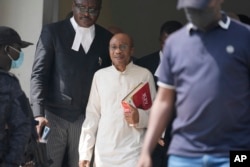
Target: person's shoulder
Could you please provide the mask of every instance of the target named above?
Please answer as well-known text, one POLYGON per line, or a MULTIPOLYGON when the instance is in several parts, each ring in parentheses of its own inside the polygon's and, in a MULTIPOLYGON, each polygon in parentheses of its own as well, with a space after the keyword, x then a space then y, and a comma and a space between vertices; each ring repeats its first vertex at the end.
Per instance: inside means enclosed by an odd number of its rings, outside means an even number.
POLYGON ((159 57, 159 52, 161 51, 157 50, 159 51, 156 51, 147 55, 144 56, 136 60, 136 63, 139 63, 144 61, 153 59, 157 57, 158 55, 159 57))
POLYGON ((19 81, 15 75, 9 72, 0 70, 0 92, 9 92, 13 90, 18 89, 20 88, 19 81))
POLYGON ((1 77, 0 78, 4 78, 3 77, 10 80, 18 80, 16 76, 12 73, 7 71, 1 70, 0 69, 0 73, 1 77))
POLYGON ((110 38, 114 35, 113 34, 105 28, 97 24, 95 24, 95 27, 97 35, 100 34, 104 36, 106 36, 110 38))
POLYGON ((107 30, 107 29, 102 26, 98 24, 95 24, 95 26, 96 30, 106 32, 110 34, 113 34, 107 30))
POLYGON ((240 41, 237 42, 242 42, 244 44, 249 43, 250 39, 250 26, 237 20, 235 20, 231 19, 230 26, 229 24, 228 32, 234 39, 238 37, 240 38, 240 41), (235 35, 232 35, 233 34, 235 35))
MULTIPOLYGON (((66 35, 69 34, 73 33, 74 31, 73 27, 70 21, 70 19, 65 19, 63 20, 62 20, 55 22, 43 25, 41 32, 41 38, 44 38, 44 40, 49 40, 55 38, 57 38, 59 36, 65 37, 66 39, 66 35), (47 38, 50 37, 52 38, 47 38)), ((50 46, 52 45, 48 43, 48 41, 46 43, 46 45, 50 46)))
POLYGON ((144 66, 146 64, 152 64, 152 61, 158 60, 157 61, 160 59, 159 55, 160 57, 159 52, 161 51, 157 51, 152 53, 151 53, 140 58, 135 61, 136 66, 137 65, 144 66))
POLYGON ((170 46, 176 48, 176 49, 180 48, 175 46, 178 46, 185 45, 187 41, 187 39, 190 39, 190 34, 189 29, 187 24, 183 26, 183 27, 172 33, 171 33, 165 43, 165 47, 168 46, 168 47, 170 46))
POLYGON ((179 41, 181 39, 184 37, 185 38, 186 36, 187 38, 189 33, 188 32, 189 30, 187 26, 189 25, 187 24, 185 25, 181 28, 170 34, 167 41, 174 39, 175 41, 175 39, 179 41))
POLYGON ((50 23, 43 25, 43 29, 57 29, 61 27, 64 27, 66 25, 70 25, 71 23, 70 24, 70 19, 66 19, 62 20, 55 22, 50 23))
POLYGON ((105 67, 100 69, 95 72, 95 75, 103 75, 105 73, 109 72, 113 69, 112 64, 111 66, 105 67))
MULTIPOLYGON (((250 25, 246 24, 234 19, 229 19, 231 20, 230 24, 233 30, 234 28, 235 27, 245 29, 246 31, 250 31, 250 25)), ((237 30, 238 32, 238 29, 237 30)))

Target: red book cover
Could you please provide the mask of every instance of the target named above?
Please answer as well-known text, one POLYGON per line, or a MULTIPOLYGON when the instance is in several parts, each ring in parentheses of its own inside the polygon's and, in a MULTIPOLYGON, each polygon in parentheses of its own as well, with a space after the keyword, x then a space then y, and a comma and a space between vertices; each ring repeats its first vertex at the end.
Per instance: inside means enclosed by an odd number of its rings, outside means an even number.
POLYGON ((141 83, 134 88, 127 96, 122 99, 122 104, 125 110, 128 109, 128 105, 126 104, 130 104, 138 108, 145 110, 149 109, 152 105, 152 101, 150 92, 149 83, 147 82, 145 83, 141 83))

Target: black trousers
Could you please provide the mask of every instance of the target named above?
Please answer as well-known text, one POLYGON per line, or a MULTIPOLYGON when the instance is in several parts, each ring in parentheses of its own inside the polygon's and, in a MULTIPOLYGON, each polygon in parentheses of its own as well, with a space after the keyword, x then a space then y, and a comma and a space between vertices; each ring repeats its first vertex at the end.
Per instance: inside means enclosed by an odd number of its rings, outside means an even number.
POLYGON ((166 146, 162 146, 158 144, 157 145, 153 152, 152 157, 153 167, 167 167, 167 150, 168 146, 164 145, 166 146))

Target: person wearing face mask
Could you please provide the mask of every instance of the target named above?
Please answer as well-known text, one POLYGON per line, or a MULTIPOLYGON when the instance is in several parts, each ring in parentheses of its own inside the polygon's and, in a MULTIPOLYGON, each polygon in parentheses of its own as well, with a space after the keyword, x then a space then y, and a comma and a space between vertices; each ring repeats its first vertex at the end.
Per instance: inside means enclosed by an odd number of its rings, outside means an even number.
POLYGON ((175 108, 176 116, 172 125, 172 139, 168 151, 169 158, 168 163, 168 167, 223 167, 236 166, 234 159, 230 162, 230 151, 241 151, 247 154, 246 150, 250 151, 250 141, 249 137, 250 131, 250 63, 250 27, 227 16, 221 9, 222 0, 178 0, 178 9, 184 9, 188 22, 183 28, 169 37, 164 47, 163 54, 160 64, 155 73, 158 79, 158 91, 152 107, 149 124, 140 158, 137 167, 152 167, 150 155, 167 123, 168 125, 175 108))
POLYGON ((38 135, 46 124, 50 127, 50 133, 47 144, 47 149, 49 157, 54 161, 50 167, 60 167, 63 165, 73 167, 77 167, 79 158, 78 153, 78 148, 81 126, 85 117, 85 111, 88 99, 93 76, 96 71, 104 67, 111 65, 111 61, 108 55, 108 45, 112 35, 109 31, 96 23, 101 11, 102 4, 102 0, 72 0, 72 17, 68 17, 64 20, 54 23, 49 24, 44 26, 37 44, 31 77, 31 103, 35 119, 40 123, 37 127, 38 135))
POLYGON ((14 75, 8 71, 12 68, 18 68, 22 65, 24 53, 20 50, 32 44, 28 42, 22 41, 18 33, 13 29, 9 27, 4 26, 0 26, 0 167, 18 167, 23 161, 25 148, 27 145, 31 135, 31 128, 32 124, 30 120, 33 117, 29 117, 30 112, 29 107, 29 103, 27 98, 25 94, 22 90, 18 80, 14 75))
POLYGON ((155 87, 152 74, 145 68, 138 66, 133 63, 132 58, 134 47, 132 38, 128 34, 122 33, 116 33, 110 41, 109 50, 112 66, 100 70, 95 73, 93 80, 89 99, 86 111, 86 119, 83 123, 79 146, 79 152, 80 156, 79 167, 84 167, 88 166, 94 151, 95 163, 95 167, 133 167, 135 166, 140 153, 143 140, 148 122, 148 117, 150 109, 144 110, 136 108, 130 105, 130 112, 126 113, 121 104, 122 99, 137 85, 141 82, 148 82, 149 84, 152 101, 155 96, 155 87), (132 124, 135 126, 130 126, 132 124))

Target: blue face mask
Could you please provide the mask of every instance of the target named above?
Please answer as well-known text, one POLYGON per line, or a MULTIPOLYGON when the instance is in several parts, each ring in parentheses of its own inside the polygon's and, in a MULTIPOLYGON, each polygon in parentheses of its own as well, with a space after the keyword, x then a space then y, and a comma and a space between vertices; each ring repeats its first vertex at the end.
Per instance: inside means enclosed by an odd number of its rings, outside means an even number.
POLYGON ((16 60, 12 60, 11 68, 21 68, 19 67, 23 64, 24 58, 24 53, 21 51, 19 54, 19 58, 16 60))
POLYGON ((8 57, 12 60, 11 68, 15 68, 13 69, 17 68, 21 68, 20 67, 22 64, 24 60, 24 53, 23 52, 16 49, 10 46, 8 47, 10 47, 17 52, 19 52, 19 58, 16 60, 14 60, 8 53, 8 57))

